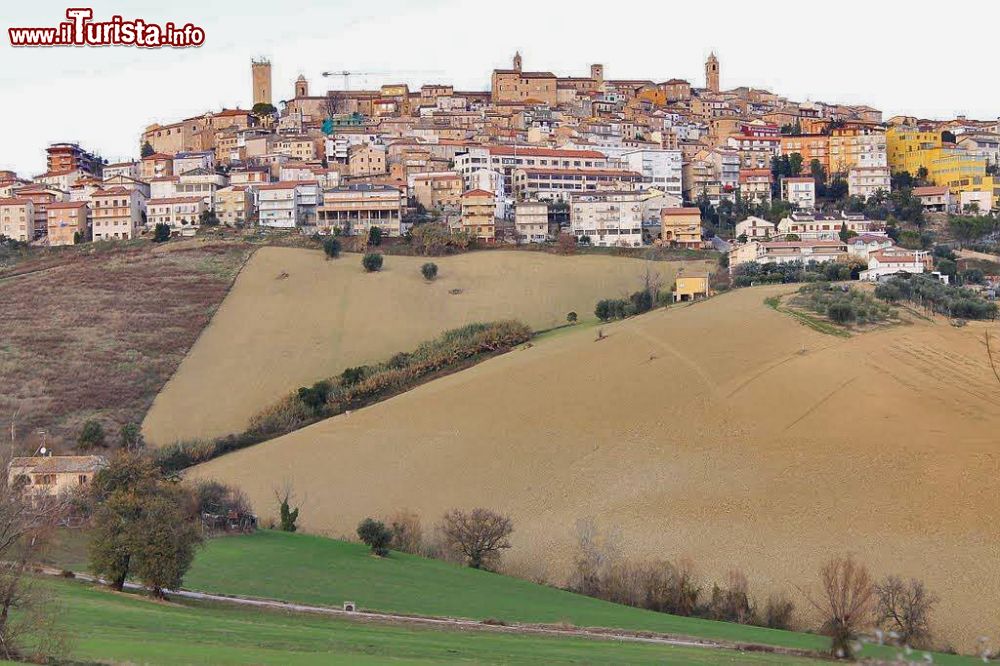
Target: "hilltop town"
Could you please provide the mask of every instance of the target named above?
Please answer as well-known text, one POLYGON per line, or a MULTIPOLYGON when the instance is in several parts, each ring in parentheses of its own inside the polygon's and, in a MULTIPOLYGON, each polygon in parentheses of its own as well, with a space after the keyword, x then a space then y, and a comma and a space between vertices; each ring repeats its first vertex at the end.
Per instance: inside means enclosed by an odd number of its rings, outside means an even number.
POLYGON ((872 107, 792 100, 763 89, 722 86, 722 65, 713 53, 706 61, 703 87, 679 80, 606 79, 603 64, 590 65, 588 76, 564 76, 527 69, 519 52, 507 68, 492 71, 489 91, 461 91, 448 84, 426 84, 416 91, 403 84, 370 89, 350 89, 351 72, 326 72, 339 86, 317 95, 303 76, 291 83, 293 95, 275 105, 269 60, 251 61, 252 109, 223 109, 142 130, 137 159, 110 164, 78 143, 50 143, 46 173, 29 178, 0 171, 0 235, 17 242, 53 246, 139 237, 160 228, 186 237, 206 226, 297 230, 309 235, 369 236, 376 227, 382 238, 402 238, 420 223, 435 222, 479 245, 551 243, 566 235, 584 246, 636 248, 650 244, 731 252, 729 265, 861 259, 870 278, 934 268, 923 213, 982 215, 997 209, 999 196, 1000 123, 960 118, 941 122, 901 116, 886 119, 872 107))

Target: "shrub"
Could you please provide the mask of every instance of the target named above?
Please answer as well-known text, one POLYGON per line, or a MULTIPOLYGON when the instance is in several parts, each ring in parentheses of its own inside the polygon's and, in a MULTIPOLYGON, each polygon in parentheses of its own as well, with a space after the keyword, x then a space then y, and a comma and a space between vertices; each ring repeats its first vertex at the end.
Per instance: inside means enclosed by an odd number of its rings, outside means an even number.
POLYGON ((794 604, 785 594, 781 593, 769 595, 760 617, 760 623, 767 628, 789 630, 793 628, 794 604))
POLYGON ((567 323, 571 324, 575 324, 578 320, 578 314, 574 311, 572 311, 567 314, 566 319, 567 323))
POLYGON ((605 299, 598 302, 595 308, 595 314, 600 320, 605 322, 617 319, 622 319, 629 315, 632 305, 629 300, 621 299, 605 299))
POLYGON ((106 438, 104 429, 101 423, 95 420, 87 420, 84 424, 77 441, 78 446, 83 450, 87 450, 106 446, 106 438))
POLYGON ((842 324, 846 324, 854 321, 857 316, 853 307, 847 303, 833 303, 828 309, 828 315, 832 321, 842 324))
POLYGON ((435 263, 429 262, 422 265, 421 269, 421 273, 425 280, 430 281, 434 280, 438 274, 438 267, 435 263))
POLYGON ((293 499, 290 488, 286 488, 283 494, 275 493, 279 502, 279 515, 280 525, 279 530, 287 532, 297 532, 297 520, 300 510, 298 507, 292 507, 291 503, 293 499))
POLYGON ((389 553, 389 545, 393 535, 390 532, 382 522, 373 519, 369 517, 364 519, 357 527, 357 534, 361 541, 370 547, 372 553, 380 557, 386 557, 389 553))
POLYGON ((712 596, 708 606, 708 615, 711 619, 742 624, 748 624, 752 622, 754 613, 750 603, 748 582, 745 575, 739 571, 731 571, 728 576, 726 585, 722 588, 717 584, 713 586, 712 596))
POLYGON ((163 223, 157 223, 154 228, 153 242, 160 243, 170 240, 171 235, 171 229, 170 225, 163 223))
POLYGON ((383 255, 376 253, 366 253, 362 259, 362 264, 366 272, 375 272, 380 271, 383 265, 383 255))
POLYGON ((340 384, 345 387, 355 385, 365 378, 366 374, 366 366, 359 366, 357 367, 351 367, 344 370, 339 377, 340 384))
POLYGON ((133 451, 138 450, 143 448, 145 444, 141 431, 141 427, 135 423, 127 423, 120 429, 120 445, 122 449, 133 451))
POLYGON ((368 236, 368 245, 375 247, 381 245, 382 239, 382 228, 375 226, 370 228, 368 236))
POLYGON ((339 239, 333 236, 329 236, 323 240, 323 249, 327 259, 339 257, 341 250, 341 243, 339 239))
POLYGON ((418 555, 422 550, 423 542, 423 533, 419 516, 415 513, 403 510, 392 515, 387 521, 391 535, 390 549, 418 555))
POLYGON ((332 384, 328 381, 323 380, 315 383, 312 387, 300 387, 297 392, 298 399, 307 407, 315 413, 321 412, 326 405, 328 399, 332 389, 332 384))

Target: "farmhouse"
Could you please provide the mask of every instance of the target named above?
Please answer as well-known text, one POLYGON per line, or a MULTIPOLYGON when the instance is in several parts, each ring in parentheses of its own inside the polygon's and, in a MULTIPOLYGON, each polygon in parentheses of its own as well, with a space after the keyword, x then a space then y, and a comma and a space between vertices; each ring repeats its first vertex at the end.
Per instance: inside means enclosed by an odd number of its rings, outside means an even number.
POLYGON ((20 487, 33 494, 54 497, 89 483, 96 472, 107 465, 107 460, 102 456, 49 456, 16 457, 12 459, 8 467, 8 485, 20 487))
POLYGON ((675 282, 674 295, 674 302, 689 301, 697 300, 697 298, 709 296, 709 280, 708 275, 701 275, 697 276, 678 276, 675 282))

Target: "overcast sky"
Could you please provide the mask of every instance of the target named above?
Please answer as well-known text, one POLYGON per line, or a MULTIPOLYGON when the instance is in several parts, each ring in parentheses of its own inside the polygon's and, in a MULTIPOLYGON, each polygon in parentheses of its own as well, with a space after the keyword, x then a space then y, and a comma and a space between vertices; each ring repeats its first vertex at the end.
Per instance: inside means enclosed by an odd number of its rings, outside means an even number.
POLYGON ((712 49, 720 56, 722 87, 761 86, 795 99, 867 103, 887 112, 944 118, 958 114, 993 119, 1000 115, 1000 98, 992 75, 1000 4, 992 0, 962 4, 961 28, 918 8, 855 0, 813 5, 781 0, 703 3, 506 0, 498 4, 457 0, 363 0, 239 2, 176 0, 166 3, 108 1, 94 4, 95 20, 107 20, 114 14, 156 22, 194 23, 206 30, 206 45, 194 49, 84 48, 11 48, 5 29, 9 27, 57 25, 68 5, 38 0, 4 5, 0 58, 0 99, 4 122, 0 127, 0 166, 29 176, 44 172, 44 147, 51 141, 79 141, 111 160, 136 156, 141 129, 152 122, 167 122, 226 106, 251 106, 249 62, 253 55, 272 59, 274 101, 291 98, 293 80, 301 73, 309 79, 312 95, 342 85, 342 78, 321 79, 324 69, 387 73, 354 77, 351 87, 396 82, 450 82, 462 89, 488 90, 490 69, 507 66, 514 51, 520 48, 526 69, 550 70, 560 75, 586 75, 590 63, 604 63, 606 78, 684 78, 703 86, 703 61, 712 49))

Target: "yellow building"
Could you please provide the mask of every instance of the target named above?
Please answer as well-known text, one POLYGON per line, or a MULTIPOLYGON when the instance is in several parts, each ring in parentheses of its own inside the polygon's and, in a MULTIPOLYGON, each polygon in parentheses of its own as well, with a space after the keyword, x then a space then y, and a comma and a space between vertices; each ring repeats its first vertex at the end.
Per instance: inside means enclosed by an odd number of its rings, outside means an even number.
POLYGON ((992 204, 995 209, 1000 203, 1000 180, 986 173, 987 160, 980 155, 942 141, 941 133, 936 131, 923 131, 911 126, 893 126, 887 132, 888 161, 893 174, 905 171, 916 176, 922 168, 927 170, 927 182, 937 186, 947 186, 953 193, 986 191, 992 193, 992 204))
POLYGON ((932 131, 923 131, 915 127, 902 125, 890 127, 886 133, 887 159, 892 173, 899 173, 905 171, 915 175, 922 165, 929 167, 926 163, 930 161, 930 151, 940 150, 942 146, 941 133, 932 131))
POLYGON ((701 210, 695 206, 686 208, 664 208, 660 210, 661 220, 661 237, 663 242, 683 247, 698 248, 702 245, 701 226, 701 210))
POLYGON ((709 279, 707 275, 699 276, 679 276, 676 278, 673 296, 674 302, 689 301, 693 301, 700 297, 708 297, 710 293, 709 288, 709 279))
POLYGON ((472 237, 482 241, 491 242, 495 241, 495 227, 496 223, 495 214, 496 206, 495 197, 493 193, 480 189, 476 189, 464 193, 462 197, 462 209, 461 224, 463 229, 472 237))

